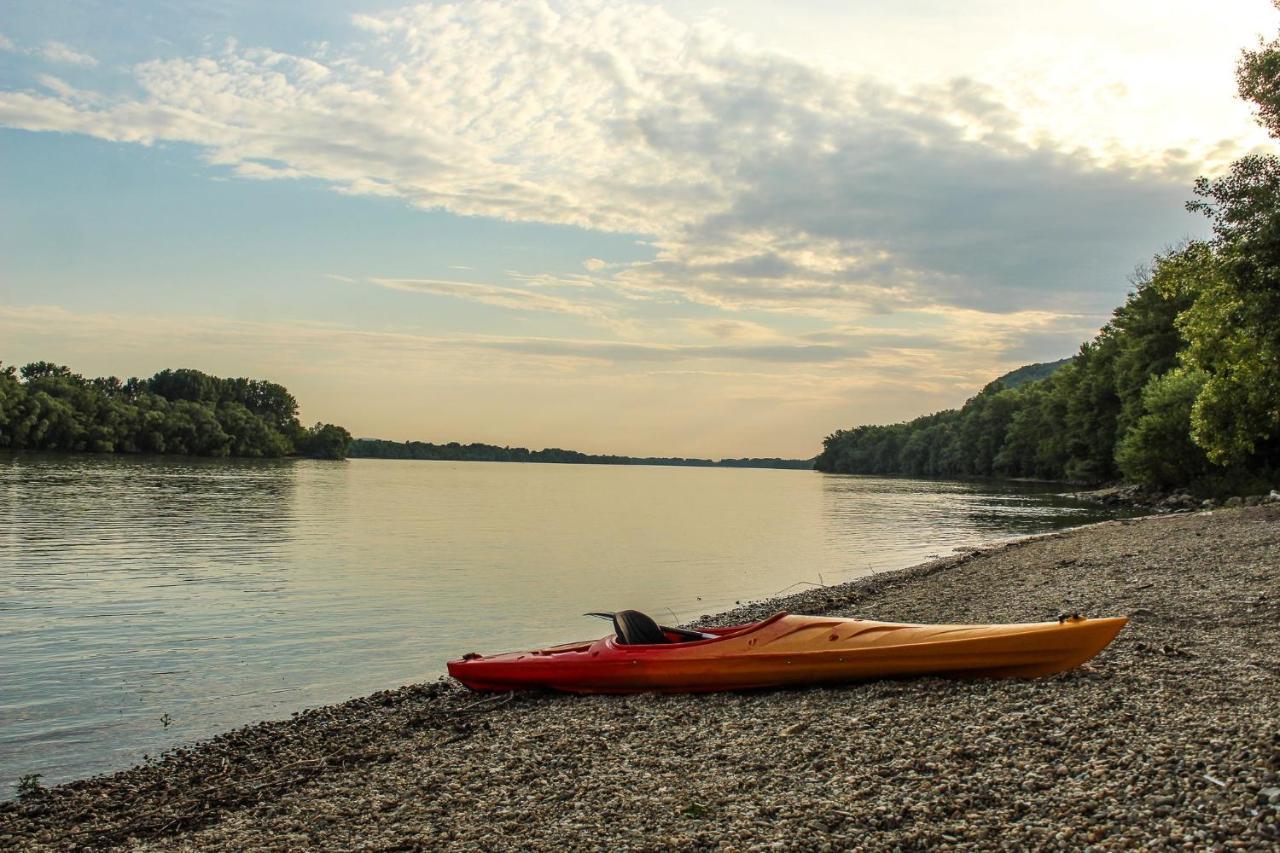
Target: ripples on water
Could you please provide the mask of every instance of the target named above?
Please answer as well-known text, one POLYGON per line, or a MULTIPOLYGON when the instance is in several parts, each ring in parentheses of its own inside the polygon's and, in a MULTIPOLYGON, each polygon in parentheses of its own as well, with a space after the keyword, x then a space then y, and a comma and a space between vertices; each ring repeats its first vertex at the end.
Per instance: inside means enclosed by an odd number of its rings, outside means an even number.
POLYGON ((1047 486, 1000 486, 825 475, 797 471, 361 460, 337 463, 290 460, 258 462, 27 455, 0 457, 0 794, 24 773, 43 773, 46 784, 127 766, 143 756, 242 724, 441 674, 444 660, 470 650, 493 651, 600 635, 600 624, 579 617, 586 610, 641 608, 680 622, 803 583, 834 583, 997 539, 1096 520, 1097 510, 1052 497, 1047 486))

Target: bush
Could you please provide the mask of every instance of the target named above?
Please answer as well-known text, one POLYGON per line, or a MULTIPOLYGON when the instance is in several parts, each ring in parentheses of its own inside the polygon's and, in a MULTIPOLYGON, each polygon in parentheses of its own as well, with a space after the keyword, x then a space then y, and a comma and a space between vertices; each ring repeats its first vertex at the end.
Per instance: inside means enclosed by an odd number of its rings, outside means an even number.
POLYGON ((1194 482, 1205 475, 1212 467, 1203 450, 1192 441, 1190 433, 1192 409, 1207 379, 1202 371, 1184 368, 1178 368, 1150 380, 1142 392, 1140 415, 1117 446, 1116 459, 1122 473, 1131 481, 1163 489, 1194 482))

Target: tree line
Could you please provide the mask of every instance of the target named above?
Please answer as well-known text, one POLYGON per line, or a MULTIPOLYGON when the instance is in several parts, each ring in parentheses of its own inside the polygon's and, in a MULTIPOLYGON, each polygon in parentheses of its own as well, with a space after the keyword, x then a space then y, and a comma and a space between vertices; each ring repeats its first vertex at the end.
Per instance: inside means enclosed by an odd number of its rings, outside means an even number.
POLYGON ((463 444, 456 442, 437 444, 417 441, 402 442, 374 439, 357 439, 351 442, 348 452, 348 456, 371 458, 464 461, 533 462, 576 464, 641 465, 715 467, 812 469, 814 460, 793 460, 777 458, 748 458, 715 460, 677 457, 636 457, 613 455, 590 454, 557 448, 534 450, 521 447, 504 447, 480 443, 463 444))
MULTIPOLYGON (((1133 279, 1134 289, 1095 338, 1083 344, 1072 361, 1045 378, 1013 388, 993 382, 958 410, 948 410, 903 423, 840 430, 827 437, 814 467, 827 472, 953 477, 980 476, 1029 477, 1097 483, 1121 478, 1156 488, 1187 488, 1204 493, 1256 491, 1274 484, 1280 474, 1280 157, 1253 153, 1235 162, 1221 178, 1198 178, 1188 209, 1205 214, 1213 227, 1210 239, 1190 241, 1161 253, 1133 279)), ((1244 54, 1236 72, 1240 94, 1255 106, 1259 122, 1274 140, 1280 139, 1280 43, 1280 38, 1244 54)))
POLYGON ((298 402, 281 384, 244 378, 221 378, 190 369, 164 370, 147 379, 106 377, 87 379, 64 366, 45 361, 27 364, 20 369, 0 364, 0 449, 116 453, 158 453, 223 457, 276 457, 295 455, 332 459, 344 458, 352 436, 340 426, 319 423, 307 429, 297 419, 298 402))

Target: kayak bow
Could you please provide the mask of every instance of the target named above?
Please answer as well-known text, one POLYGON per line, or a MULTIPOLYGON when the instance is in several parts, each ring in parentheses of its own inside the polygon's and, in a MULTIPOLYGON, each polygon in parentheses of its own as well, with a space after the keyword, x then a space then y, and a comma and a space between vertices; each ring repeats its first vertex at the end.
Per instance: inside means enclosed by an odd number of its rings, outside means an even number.
POLYGON ((703 692, 845 682, 888 677, 939 675, 963 677, 1035 677, 1065 671, 1088 661, 1109 644, 1128 621, 1126 617, 1091 619, 1076 617, 1053 622, 993 625, 919 625, 779 613, 759 622, 724 628, 699 629, 711 639, 687 640, 668 629, 665 643, 626 644, 615 636, 535 650, 488 656, 472 654, 448 663, 449 674, 471 689, 493 691, 544 688, 580 693, 703 692))

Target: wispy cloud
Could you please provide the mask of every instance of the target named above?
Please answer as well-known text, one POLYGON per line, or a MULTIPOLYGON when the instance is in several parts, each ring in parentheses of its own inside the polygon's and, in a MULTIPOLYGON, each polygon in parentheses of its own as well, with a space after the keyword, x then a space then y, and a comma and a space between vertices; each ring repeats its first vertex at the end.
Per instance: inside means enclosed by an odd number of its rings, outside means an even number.
POLYGON ((569 314, 587 317, 598 317, 604 313, 599 306, 589 305, 539 292, 480 283, 426 278, 385 278, 375 277, 369 279, 370 283, 386 288, 404 292, 447 297, 513 310, 528 310, 569 314))
POLYGON ((846 346, 796 343, 721 345, 656 344, 609 341, 587 341, 556 339, 525 338, 521 339, 478 339, 470 342, 475 346, 518 353, 593 359, 615 363, 644 362, 673 362, 697 360, 732 360, 789 364, 829 364, 848 360, 864 353, 846 346))
POLYGON ((43 43, 36 52, 41 58, 50 62, 88 67, 92 67, 98 64, 97 59, 86 53, 77 50, 62 42, 50 40, 43 43))
POLYGON ((61 41, 49 40, 37 46, 21 46, 0 32, 0 52, 6 52, 33 56, 46 62, 85 67, 93 67, 98 65, 98 60, 90 54, 80 51, 61 41))
MULTIPOLYGON (((929 330, 833 328, 825 332, 785 336, 748 322, 734 330, 708 330, 721 340, 714 343, 664 343, 564 337, 495 335, 427 335, 404 332, 366 330, 336 323, 251 321, 215 316, 144 316, 75 312, 61 307, 0 305, 0 332, 26 340, 61 338, 89 343, 110 339, 110 349, 178 349, 200 342, 232 351, 271 353, 270 362, 283 353, 303 354, 312 348, 323 348, 325 363, 347 361, 352 353, 364 353, 353 361, 362 364, 375 354, 418 353, 435 359, 448 352, 468 360, 478 352, 509 353, 573 362, 586 360, 611 364, 725 362, 720 372, 750 374, 756 364, 813 365, 848 368, 866 382, 888 374, 905 387, 938 387, 938 377, 953 377, 959 390, 971 389, 1012 365, 1007 353, 1047 334, 1079 335, 1089 321, 1067 319, 1065 328, 1046 316, 981 315, 965 311, 965 316, 941 315, 929 330), (923 368, 913 378, 900 375, 904 363, 923 368), (998 349, 992 350, 992 336, 998 339, 998 349)), ((844 379, 829 375, 824 381, 838 383, 844 379)))

